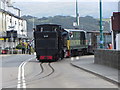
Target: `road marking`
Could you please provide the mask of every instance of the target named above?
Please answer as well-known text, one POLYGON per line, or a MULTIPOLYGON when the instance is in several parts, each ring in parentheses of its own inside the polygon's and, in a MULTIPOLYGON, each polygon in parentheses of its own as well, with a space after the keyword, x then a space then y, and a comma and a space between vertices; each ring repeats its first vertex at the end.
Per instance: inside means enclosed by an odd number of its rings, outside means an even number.
POLYGON ((18 81, 17 88, 26 88, 25 73, 25 72, 24 68, 27 63, 28 62, 33 59, 36 57, 32 58, 31 58, 27 60, 20 64, 22 65, 19 66, 18 73, 18 81))
POLYGON ((18 83, 17 88, 20 88, 21 86, 21 68, 23 64, 23 63, 19 66, 18 73, 18 83))

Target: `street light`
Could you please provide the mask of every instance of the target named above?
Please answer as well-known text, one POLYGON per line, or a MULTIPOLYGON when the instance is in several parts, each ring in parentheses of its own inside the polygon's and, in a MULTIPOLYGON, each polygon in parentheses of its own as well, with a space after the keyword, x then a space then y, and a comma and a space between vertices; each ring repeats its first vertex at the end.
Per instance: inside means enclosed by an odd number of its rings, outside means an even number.
POLYGON ((22 28, 21 33, 22 31, 22 37, 23 35, 24 30, 22 28))
POLYGON ((8 27, 12 30, 8 31, 7 32, 7 37, 10 38, 11 46, 12 51, 11 52, 13 55, 13 48, 15 40, 16 37, 17 39, 17 31, 14 30, 15 26, 10 26, 8 27))
POLYGON ((100 2, 100 47, 102 50, 103 46, 103 42, 104 44, 103 37, 103 33, 102 20, 102 1, 100 0, 99 4, 100 2))

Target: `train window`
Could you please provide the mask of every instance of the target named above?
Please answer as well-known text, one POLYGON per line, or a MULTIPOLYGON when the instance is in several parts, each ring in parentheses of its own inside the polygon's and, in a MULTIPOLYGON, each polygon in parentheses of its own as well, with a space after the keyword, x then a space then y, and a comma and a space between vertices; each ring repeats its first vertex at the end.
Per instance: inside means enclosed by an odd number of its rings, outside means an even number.
POLYGON ((56 28, 52 29, 55 31, 58 29, 56 28))
POLYGON ((76 33, 76 38, 78 41, 80 33, 76 33))
POLYGON ((73 40, 79 40, 80 33, 78 32, 73 32, 72 37, 71 35, 72 39, 73 40))
POLYGON ((73 39, 73 32, 71 32, 69 34, 71 39, 72 37, 73 39))
POLYGON ((84 32, 80 32, 80 38, 81 40, 85 40, 85 33, 84 32))

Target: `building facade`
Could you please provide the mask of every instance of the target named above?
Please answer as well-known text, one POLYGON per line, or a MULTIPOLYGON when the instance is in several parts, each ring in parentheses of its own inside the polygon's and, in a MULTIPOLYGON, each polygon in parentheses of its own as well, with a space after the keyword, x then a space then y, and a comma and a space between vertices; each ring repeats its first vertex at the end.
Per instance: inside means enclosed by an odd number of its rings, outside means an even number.
POLYGON ((11 41, 10 43, 9 38, 7 38, 7 31, 11 31, 12 30, 17 31, 17 37, 14 43, 13 47, 15 47, 18 43, 20 39, 27 38, 27 21, 22 18, 21 17, 21 13, 20 9, 17 8, 12 5, 12 1, 10 0, 0 0, 0 48, 10 47, 11 45, 10 46, 11 41))

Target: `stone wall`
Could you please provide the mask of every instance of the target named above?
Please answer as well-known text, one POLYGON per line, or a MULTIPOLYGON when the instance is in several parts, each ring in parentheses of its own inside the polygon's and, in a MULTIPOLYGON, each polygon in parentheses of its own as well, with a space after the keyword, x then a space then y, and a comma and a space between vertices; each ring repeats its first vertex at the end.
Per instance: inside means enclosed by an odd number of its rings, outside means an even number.
POLYGON ((95 53, 95 59, 94 63, 99 64, 105 65, 108 66, 115 68, 120 69, 120 49, 119 51, 117 50, 105 50, 99 49, 101 50, 96 50, 95 53))

